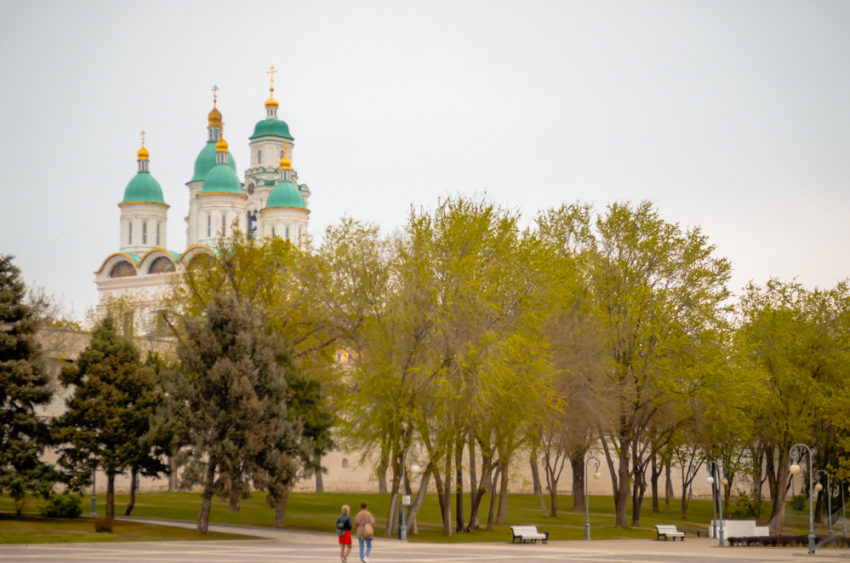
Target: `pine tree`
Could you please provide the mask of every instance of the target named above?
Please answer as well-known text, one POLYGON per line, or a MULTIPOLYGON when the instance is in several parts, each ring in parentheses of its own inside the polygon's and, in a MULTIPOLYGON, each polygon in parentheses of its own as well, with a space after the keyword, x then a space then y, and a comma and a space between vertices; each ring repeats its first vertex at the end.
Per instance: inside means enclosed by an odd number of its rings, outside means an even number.
POLYGON ((66 387, 75 386, 73 397, 66 401, 67 411, 56 422, 56 437, 61 455, 59 461, 60 465, 68 470, 72 487, 78 489, 90 483, 92 472, 99 467, 107 474, 106 517, 114 518, 114 476, 134 467, 151 472, 155 462, 150 459, 149 445, 143 440, 148 428, 147 420, 161 400, 153 370, 140 365, 138 351, 132 343, 115 332, 111 318, 105 318, 93 333, 91 343, 80 355, 74 366, 65 368, 59 380, 66 387))
POLYGON ((27 492, 47 497, 53 488, 57 475, 51 466, 41 462, 39 457, 49 438, 48 426, 36 416, 35 407, 49 404, 52 396, 50 381, 40 348, 34 339, 39 325, 31 308, 25 303, 26 287, 20 275, 20 271, 12 262, 13 256, 0 256, 0 489, 8 491, 15 501, 16 512, 20 516, 27 492))
MULTIPOLYGON (((187 422, 196 459, 205 459, 202 501, 197 530, 202 534, 207 532, 212 498, 216 490, 222 489, 222 481, 239 479, 240 485, 244 474, 254 478, 255 483, 285 473, 290 475, 298 457, 289 455, 292 450, 300 450, 300 425, 288 420, 286 406, 286 379, 275 360, 278 347, 273 338, 265 333, 259 316, 232 298, 216 295, 200 318, 186 318, 185 337, 178 347, 182 370, 191 384, 187 392, 189 418, 187 422)), ((285 503, 285 495, 277 497, 285 503)))

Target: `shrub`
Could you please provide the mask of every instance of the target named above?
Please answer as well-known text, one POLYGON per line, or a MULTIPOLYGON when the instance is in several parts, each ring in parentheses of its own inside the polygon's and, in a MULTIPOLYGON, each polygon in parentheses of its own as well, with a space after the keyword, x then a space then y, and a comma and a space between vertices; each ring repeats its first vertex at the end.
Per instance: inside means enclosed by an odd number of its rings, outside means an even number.
POLYGON ((805 494, 800 494, 795 496, 794 496, 790 502, 790 507, 798 513, 806 509, 807 503, 807 499, 805 494))
POLYGON ((77 518, 82 514, 81 501, 78 496, 65 493, 60 495, 52 495, 46 504, 39 507, 39 510, 42 515, 53 518, 77 518))
POLYGON ((100 533, 105 532, 110 534, 113 530, 113 526, 114 522, 112 518, 102 517, 94 517, 93 522, 95 532, 100 533))
MULTIPOLYGON (((804 547, 808 546, 808 535, 780 535, 778 536, 746 537, 732 537, 728 538, 730 546, 782 547, 804 547)), ((835 547, 846 547, 850 546, 850 541, 845 537, 836 535, 828 537, 823 535, 816 536, 816 544, 822 547, 828 546, 835 547)))
POLYGON ((749 494, 745 492, 731 502, 730 513, 732 519, 757 519, 761 517, 762 502, 753 494, 749 494))

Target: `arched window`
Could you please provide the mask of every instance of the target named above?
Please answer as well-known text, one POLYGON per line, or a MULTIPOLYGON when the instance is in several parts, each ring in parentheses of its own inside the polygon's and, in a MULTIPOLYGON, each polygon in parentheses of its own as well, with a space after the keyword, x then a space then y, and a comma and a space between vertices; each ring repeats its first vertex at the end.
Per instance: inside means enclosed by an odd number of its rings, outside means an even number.
POLYGON ((122 260, 115 265, 111 270, 109 276, 111 278, 117 278, 135 276, 137 275, 135 267, 129 262, 125 260, 122 260))
POLYGON ((156 246, 160 246, 160 224, 161 223, 157 222, 156 227, 156 246))
POLYGON ((285 155, 285 150, 281 150, 281 153, 280 158, 283 159, 285 155))
POLYGON ((128 244, 132 245, 133 241, 132 236, 133 235, 132 230, 132 221, 128 222, 128 244))
POLYGON ((173 262, 164 256, 160 256, 154 260, 149 269, 149 274, 157 274, 171 272, 175 270, 173 262))
POLYGON ((285 229, 285 236, 288 240, 289 238, 289 229, 288 225, 285 229))
POLYGON ((221 227, 222 231, 222 235, 226 235, 226 216, 224 213, 221 218, 222 219, 222 223, 221 227))
POLYGON ((348 460, 346 459, 348 458, 343 458, 342 463, 342 468, 346 469, 350 468, 350 465, 348 460))
POLYGON ((142 225, 142 244, 147 244, 147 222, 143 222, 142 225))
POLYGON ((272 227, 272 237, 275 237, 276 236, 275 229, 276 228, 272 227))
POLYGON ((207 229, 207 237, 210 237, 211 235, 211 214, 208 214, 207 229))
POLYGON ((262 163, 262 151, 260 150, 258 150, 257 157, 257 163, 260 164, 262 163))

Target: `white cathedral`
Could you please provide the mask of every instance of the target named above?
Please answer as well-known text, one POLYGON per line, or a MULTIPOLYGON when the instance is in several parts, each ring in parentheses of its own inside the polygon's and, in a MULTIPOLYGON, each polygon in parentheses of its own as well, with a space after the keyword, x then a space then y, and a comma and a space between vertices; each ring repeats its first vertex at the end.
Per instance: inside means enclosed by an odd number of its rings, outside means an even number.
POLYGON ((219 235, 229 236, 235 226, 252 237, 282 237, 298 244, 300 237, 307 233, 309 213, 307 205, 310 193, 306 184, 298 184, 297 172, 290 167, 294 140, 285 121, 278 119, 278 103, 274 98, 273 78, 270 97, 265 103, 265 118, 256 124, 253 135, 249 139, 251 166, 246 170, 244 183, 238 179, 235 161, 223 136, 222 115, 216 107, 216 97, 208 118, 207 141, 195 161, 193 177, 188 182, 190 209, 185 219, 187 248, 181 252, 169 250, 166 230, 168 209, 159 184, 149 171, 149 153, 144 146, 137 152, 138 172, 126 186, 121 204, 119 251, 108 256, 95 273, 99 304, 112 297, 131 293, 136 301, 153 303, 166 288, 168 274, 186 266, 199 253, 214 254, 219 235))

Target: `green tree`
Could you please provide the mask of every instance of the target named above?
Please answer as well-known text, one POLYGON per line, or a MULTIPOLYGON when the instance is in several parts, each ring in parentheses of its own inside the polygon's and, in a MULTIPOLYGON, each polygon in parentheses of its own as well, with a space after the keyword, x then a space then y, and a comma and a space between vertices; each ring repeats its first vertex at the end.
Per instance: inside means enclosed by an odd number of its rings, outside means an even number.
POLYGON ((67 410, 55 423, 55 437, 60 455, 59 464, 67 470, 72 488, 77 489, 90 483, 92 472, 100 467, 107 477, 106 517, 114 518, 114 488, 115 476, 134 466, 150 472, 157 465, 149 457, 149 447, 142 440, 147 430, 147 419, 161 400, 153 371, 140 365, 138 352, 131 342, 116 334, 111 318, 106 318, 94 330, 90 344, 80 355, 74 365, 65 368, 59 378, 64 387, 74 387, 73 395, 66 401, 67 410))
MULTIPOLYGON (((309 243, 302 249, 279 237, 258 239, 248 238, 234 225, 232 238, 219 238, 216 255, 198 254, 188 267, 172 279, 171 292, 164 304, 167 319, 175 318, 172 314, 195 318, 202 316, 217 296, 230 296, 238 303, 256 313, 264 326, 270 329, 307 379, 317 383, 320 398, 313 397, 302 406, 301 418, 307 417, 319 425, 306 424, 314 450, 310 466, 315 468, 317 488, 321 486, 321 457, 334 446, 322 422, 334 412, 338 395, 344 391, 333 363, 333 355, 341 332, 339 327, 330 322, 325 305, 312 283, 315 278, 307 275, 313 262, 309 243), (308 405, 315 410, 307 414, 308 405)), ((238 512, 245 469, 240 463, 232 467, 233 474, 225 480, 230 500, 229 511, 238 512)), ((172 327, 179 332, 180 324, 172 327)))
POLYGON ((0 256, 0 490, 7 490, 14 500, 17 513, 21 514, 26 494, 31 493, 48 497, 58 476, 51 466, 41 462, 40 456, 49 438, 48 426, 36 415, 36 408, 50 403, 53 391, 40 348, 35 339, 39 322, 32 307, 25 302, 27 289, 18 269, 12 262, 13 256, 0 256))
POLYGON ((694 341, 705 330, 716 329, 723 317, 730 267, 727 260, 714 256, 714 248, 698 228, 684 230, 677 224, 664 221, 650 202, 636 204, 614 203, 596 217, 587 205, 570 205, 548 211, 537 219, 543 237, 574 255, 592 304, 591 310, 605 332, 610 366, 604 386, 617 400, 617 420, 598 423, 598 432, 612 479, 616 511, 616 527, 627 527, 626 506, 630 483, 634 479, 633 504, 633 525, 639 523, 640 505, 646 485, 643 475, 647 463, 658 451, 647 442, 651 421, 673 397, 684 397, 692 386, 686 377, 690 372, 684 369, 694 341))
POLYGON ((292 444, 300 445, 301 427, 287 418, 286 381, 277 360, 279 347, 274 338, 265 332, 259 314, 240 304, 231 296, 215 296, 201 317, 185 317, 177 351, 182 371, 191 385, 185 387, 189 415, 187 423, 196 458, 205 460, 202 500, 197 529, 199 533, 207 533, 212 498, 217 488, 223 486, 220 480, 247 475, 264 484, 285 482, 272 492, 277 515, 283 514, 282 506, 286 501, 286 481, 292 474, 291 456, 292 444))
POLYGON ((798 283, 771 279, 764 287, 748 284, 740 304, 741 325, 736 336, 738 349, 751 363, 751 367, 761 373, 765 386, 763 398, 758 404, 756 428, 762 442, 772 503, 769 525, 772 533, 781 533, 785 518, 785 498, 789 487, 790 447, 799 442, 812 443, 821 424, 832 416, 828 410, 834 390, 847 388, 850 371, 850 347, 846 344, 850 328, 850 292, 845 281, 828 290, 808 290, 798 283))

